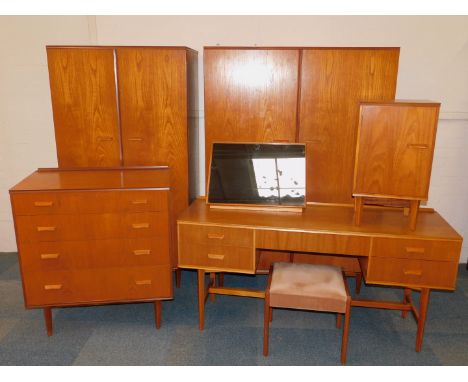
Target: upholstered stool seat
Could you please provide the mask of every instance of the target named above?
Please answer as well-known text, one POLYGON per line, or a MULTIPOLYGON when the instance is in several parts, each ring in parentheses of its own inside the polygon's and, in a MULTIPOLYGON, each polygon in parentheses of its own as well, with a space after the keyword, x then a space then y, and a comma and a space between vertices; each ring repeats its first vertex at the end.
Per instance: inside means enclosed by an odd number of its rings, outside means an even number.
MULTIPOLYGON (((265 297, 264 340, 264 356, 268 355, 268 341, 269 323, 271 319, 271 308, 288 308, 306 310, 333 312, 340 314, 345 314, 345 321, 342 345, 342 353, 341 360, 343 364, 346 359, 347 338, 349 325, 349 316, 351 300, 347 284, 342 270, 336 266, 293 263, 275 263, 270 270, 270 275, 265 297)), ((340 320, 341 316, 337 316, 337 327, 340 320)))

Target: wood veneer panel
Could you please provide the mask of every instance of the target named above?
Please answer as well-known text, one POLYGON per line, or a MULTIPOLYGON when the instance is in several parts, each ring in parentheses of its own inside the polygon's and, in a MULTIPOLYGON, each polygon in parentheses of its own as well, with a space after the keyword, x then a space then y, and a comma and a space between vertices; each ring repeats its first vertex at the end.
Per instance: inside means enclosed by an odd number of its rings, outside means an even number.
POLYGON ((434 103, 414 103, 396 102, 392 104, 361 104, 358 143, 357 148, 353 195, 359 195, 393 197, 427 200, 440 104, 434 103))
POLYGON ((393 100, 395 96, 399 54, 399 48, 377 49, 367 48, 353 49, 312 49, 303 49, 302 59, 299 130, 299 141, 307 144, 307 202, 344 203, 352 203, 352 191, 355 153, 360 101, 380 101, 393 100))
POLYGON ((299 49, 264 49, 260 50, 244 49, 204 49, 205 111, 205 144, 207 177, 211 154, 212 143, 221 141, 238 142, 295 142, 296 134, 296 120, 298 80, 299 49))
POLYGON ((116 88, 114 68, 114 54, 112 48, 100 49, 84 49, 52 48, 48 46, 47 51, 50 84, 55 130, 58 162, 60 167, 93 167, 116 166, 121 165, 120 150, 120 138, 116 97, 116 88))

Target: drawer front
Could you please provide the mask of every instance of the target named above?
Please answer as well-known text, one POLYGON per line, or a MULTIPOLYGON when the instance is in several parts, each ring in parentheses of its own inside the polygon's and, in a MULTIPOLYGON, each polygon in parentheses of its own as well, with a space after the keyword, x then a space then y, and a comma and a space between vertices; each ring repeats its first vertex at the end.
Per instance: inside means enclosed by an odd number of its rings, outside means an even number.
POLYGON ((33 193, 15 193, 11 194, 11 200, 15 216, 16 215, 30 215, 53 214, 59 213, 60 211, 59 199, 57 193, 51 193, 35 192, 33 193))
POLYGON ((183 224, 178 224, 179 234, 179 238, 180 242, 186 242, 213 245, 233 245, 239 247, 247 247, 252 248, 254 244, 253 235, 253 229, 241 228, 237 228, 214 226, 183 224))
POLYGON ((217 245, 197 244, 182 241, 179 244, 179 259, 178 266, 184 268, 191 268, 247 273, 255 273, 256 264, 255 263, 255 250, 252 248, 228 246, 217 245))
POLYGON ((65 305, 127 301, 133 301, 166 298, 172 298, 173 294, 171 278, 172 273, 169 265, 152 267, 124 268, 110 268, 101 270, 73 271, 69 272, 65 271, 33 272, 23 274, 25 289, 26 306, 31 307, 49 305, 65 305))
POLYGON ((87 241, 68 241, 29 243, 20 243, 19 249, 23 271, 44 271, 59 270, 92 269, 115 267, 131 267, 161 265, 169 265, 169 245, 167 237, 154 237, 152 238, 118 239, 87 241))
POLYGON ((40 192, 26 193, 17 193, 12 195, 12 201, 16 215, 66 214, 110 213, 127 212, 149 212, 168 211, 168 191, 143 191, 123 190, 121 191, 84 191, 54 192, 44 193, 40 192))
POLYGON ((121 238, 136 238, 141 237, 168 236, 169 232, 167 212, 151 212, 149 213, 112 214, 55 215, 17 216, 15 220, 18 239, 21 242, 71 241, 90 240, 121 238))
POLYGON ((385 238, 373 238, 372 252, 371 256, 376 257, 413 259, 446 261, 459 262, 459 259, 461 251, 461 242, 453 241, 423 240, 385 238))
POLYGON ((328 253, 361 256, 368 256, 370 245, 370 239, 366 237, 320 233, 283 232, 279 231, 257 230, 256 235, 256 248, 276 250, 284 250, 304 252, 328 253))
POLYGON ((442 261, 433 261, 405 259, 373 257, 369 260, 366 277, 366 281, 370 283, 407 286, 425 287, 437 289, 448 289, 453 290, 455 287, 458 267, 458 263, 442 261))

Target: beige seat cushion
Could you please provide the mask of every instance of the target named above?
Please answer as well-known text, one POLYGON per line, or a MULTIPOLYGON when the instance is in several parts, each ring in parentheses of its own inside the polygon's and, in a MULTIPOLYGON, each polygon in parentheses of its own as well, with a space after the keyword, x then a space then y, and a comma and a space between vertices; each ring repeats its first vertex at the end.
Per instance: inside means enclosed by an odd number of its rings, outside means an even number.
POLYGON ((270 287, 270 306, 277 307, 324 311, 344 313, 346 309, 347 295, 341 269, 335 266, 292 263, 275 263, 273 269, 272 279, 270 287))

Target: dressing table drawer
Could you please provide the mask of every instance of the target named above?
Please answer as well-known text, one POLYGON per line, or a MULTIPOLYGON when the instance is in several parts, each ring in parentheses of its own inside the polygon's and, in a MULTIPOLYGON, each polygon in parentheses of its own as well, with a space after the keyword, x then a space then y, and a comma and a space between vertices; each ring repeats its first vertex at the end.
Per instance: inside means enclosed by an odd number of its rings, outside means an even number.
POLYGON ((254 242, 252 229, 204 225, 178 224, 179 234, 179 240, 182 242, 186 242, 202 244, 219 245, 232 245, 240 247, 247 247, 252 248, 254 242))

